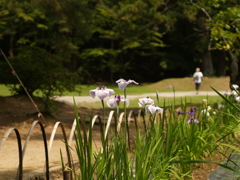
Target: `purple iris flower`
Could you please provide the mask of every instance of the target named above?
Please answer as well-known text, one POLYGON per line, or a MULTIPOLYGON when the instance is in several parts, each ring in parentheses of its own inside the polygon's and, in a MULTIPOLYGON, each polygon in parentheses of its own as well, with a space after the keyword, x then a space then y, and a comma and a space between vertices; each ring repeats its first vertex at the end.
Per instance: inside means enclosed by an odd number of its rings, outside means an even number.
POLYGON ((194 123, 192 122, 197 123, 198 123, 200 122, 196 119, 192 117, 188 119, 188 123, 194 123))
POLYGON ((175 112, 179 115, 182 114, 186 114, 184 112, 178 111, 173 111, 175 112))
POLYGON ((119 102, 121 100, 121 96, 119 95, 115 95, 116 102, 117 100, 119 102))
POLYGON ((197 109, 199 108, 195 107, 194 107, 190 109, 190 111, 186 112, 191 115, 189 116, 194 116, 196 108, 197 109))
POLYGON ((189 110, 191 111, 186 112, 192 117, 188 119, 188 123, 194 123, 192 122, 196 123, 200 123, 199 122, 198 120, 194 118, 196 108, 197 110, 198 108, 197 107, 193 107, 189 110))

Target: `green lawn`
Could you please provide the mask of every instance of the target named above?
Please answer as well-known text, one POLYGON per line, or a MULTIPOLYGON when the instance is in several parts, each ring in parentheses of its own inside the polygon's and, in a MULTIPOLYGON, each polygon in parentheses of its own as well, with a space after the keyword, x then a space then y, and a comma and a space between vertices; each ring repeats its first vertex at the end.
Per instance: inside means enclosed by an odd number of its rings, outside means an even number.
MULTIPOLYGON (((175 87, 175 92, 182 91, 194 91, 194 84, 191 77, 184 78, 173 78, 167 79, 154 83, 148 84, 150 83, 145 83, 137 85, 133 84, 129 84, 127 88, 127 94, 129 95, 149 93, 155 93, 156 91, 161 92, 172 92, 175 87)), ((229 77, 224 77, 218 78, 214 77, 212 78, 204 78, 201 88, 202 91, 212 91, 211 87, 214 87, 216 90, 221 91, 229 90, 229 77)), ((202 99, 208 99, 210 103, 220 101, 220 98, 217 96, 211 96, 207 97, 201 96, 192 96, 194 97, 186 96, 186 103, 198 103, 202 101, 202 99)), ((102 85, 96 85, 79 85, 78 88, 81 88, 81 96, 89 96, 89 91, 102 85)), ((165 97, 167 98, 160 97, 160 102, 159 106, 163 106, 164 101, 167 106, 173 104, 173 97, 165 97)), ((117 84, 113 83, 115 84, 106 85, 106 87, 115 91, 115 94, 123 95, 123 91, 118 88, 117 84)), ((0 96, 10 96, 11 94, 7 87, 1 84, 0 87, 0 96)), ((85 104, 83 105, 89 108, 100 108, 102 103, 98 102, 97 103, 93 103, 85 104)), ((78 92, 65 92, 64 95, 67 96, 79 96, 78 92)), ((138 98, 134 100, 131 100, 130 107, 137 107, 138 98)), ((175 104, 180 104, 183 98, 177 97, 175 99, 175 104)), ((41 97, 41 93, 33 94, 41 97)), ((150 97, 154 99, 156 103, 156 97, 150 97)))
MULTIPOLYGON (((193 82, 192 78, 188 77, 185 78, 171 78, 167 79, 154 83, 149 84, 145 83, 137 85, 133 84, 129 84, 127 88, 127 94, 131 95, 135 94, 154 93, 157 91, 160 92, 172 92, 174 87, 176 92, 177 91, 195 91, 195 86, 193 82)), ((216 78, 218 77, 214 77, 210 78, 204 78, 201 88, 202 91, 212 91, 211 87, 212 87, 219 91, 225 91, 229 90, 229 77, 224 77, 216 78)), ((89 90, 95 89, 102 85, 81 85, 82 92, 81 95, 84 96, 88 96, 89 94, 89 90)), ((118 88, 117 84, 113 84, 109 85, 106 85, 107 88, 115 90, 115 94, 123 94, 123 91, 118 88)), ((71 92, 66 92, 65 95, 70 95, 75 96, 79 94, 72 92, 71 92)))
MULTIPOLYGON (((131 95, 136 94, 151 93, 155 93, 156 91, 161 92, 172 92, 174 87, 176 92, 177 91, 194 91, 194 84, 191 77, 187 77, 185 78, 173 78, 165 79, 161 81, 153 83, 147 84, 149 83, 144 83, 137 85, 133 84, 129 84, 127 88, 127 94, 131 95)), ((201 90, 204 91, 212 91, 211 87, 214 87, 216 90, 223 91, 229 90, 229 77, 213 77, 211 78, 204 78, 204 80, 201 86, 201 90)), ((88 96, 89 94, 89 90, 95 89, 100 86, 104 85, 105 84, 99 85, 88 85, 82 84, 84 85, 79 85, 78 88, 82 90, 81 96, 88 96)), ((105 85, 106 87, 114 90, 116 95, 117 94, 123 94, 123 91, 118 88, 117 84, 113 83, 115 84, 107 84, 105 85)), ((6 86, 1 84, 0 87, 0 96, 8 96, 12 94, 9 91, 6 86)), ((64 95, 69 96, 75 96, 79 95, 78 93, 74 92, 65 92, 64 95)), ((41 94, 37 95, 41 97, 41 94)))

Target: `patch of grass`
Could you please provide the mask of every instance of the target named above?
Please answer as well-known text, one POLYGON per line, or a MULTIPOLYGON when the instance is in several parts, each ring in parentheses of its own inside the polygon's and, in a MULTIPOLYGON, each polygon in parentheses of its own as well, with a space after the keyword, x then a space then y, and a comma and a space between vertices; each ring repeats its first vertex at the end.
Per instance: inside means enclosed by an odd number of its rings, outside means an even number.
MULTIPOLYGON (((128 85, 127 90, 127 94, 130 95, 136 94, 151 93, 155 93, 156 91, 161 92, 172 92, 174 87, 176 92, 177 91, 195 91, 195 85, 192 78, 188 77, 184 77, 186 78, 171 78, 160 81, 155 83, 147 84, 146 83, 137 85, 131 84, 128 85)), ((229 77, 212 77, 210 78, 204 78, 200 90, 203 91, 212 91, 211 86, 219 91, 225 91, 229 90, 229 84, 230 80, 229 77)), ((95 89, 102 85, 80 85, 82 91, 81 96, 89 96, 89 91, 93 89, 95 89)), ((123 94, 123 91, 118 88, 117 84, 106 84, 105 86, 110 89, 113 89, 115 92, 115 94, 123 94)), ((79 95, 75 92, 67 92, 63 94, 66 95, 73 96, 77 96, 79 95)))
MULTIPOLYGON (((138 94, 151 93, 155 93, 156 91, 161 92, 172 92, 174 87, 176 92, 183 91, 195 91, 195 85, 192 78, 190 77, 186 77, 184 78, 173 78, 165 79, 161 81, 154 83, 149 84, 145 83, 141 84, 141 82, 139 85, 129 84, 127 88, 127 94, 130 95, 138 94)), ((213 77, 209 78, 204 78, 201 87, 200 91, 212 91, 211 87, 214 87, 216 90, 221 91, 225 91, 229 90, 229 83, 230 81, 229 77, 213 77)), ((81 89, 81 95, 76 92, 66 92, 62 95, 67 96, 89 96, 89 91, 105 84, 99 85, 100 84, 96 85, 95 84, 91 85, 86 85, 82 84, 84 85, 80 85, 76 88, 81 89)), ((110 89, 113 89, 115 92, 115 94, 123 95, 123 91, 118 88, 117 84, 113 83, 115 84, 106 84, 105 86, 110 89)), ((7 87, 6 86, 1 84, 0 87, 0 96, 10 96, 11 94, 7 87)), ((39 96, 40 97, 42 96, 41 92, 37 92, 39 93, 34 93, 35 96, 39 96)), ((198 97, 194 97, 194 99, 199 97, 201 97, 199 95, 198 97)))
POLYGON ((4 85, 2 84, 0 84, 0 96, 11 96, 12 95, 8 88, 4 85))
MULTIPOLYGON (((172 87, 175 87, 176 91, 195 91, 195 85, 192 77, 186 77, 184 78, 171 78, 167 79, 148 85, 147 84, 148 89, 155 89, 159 91, 159 92, 163 91, 164 92, 168 91, 172 91, 172 87)), ((200 90, 203 91, 212 91, 211 87, 213 87, 219 91, 224 91, 229 90, 230 77, 212 77, 210 78, 204 77, 201 86, 200 90)))

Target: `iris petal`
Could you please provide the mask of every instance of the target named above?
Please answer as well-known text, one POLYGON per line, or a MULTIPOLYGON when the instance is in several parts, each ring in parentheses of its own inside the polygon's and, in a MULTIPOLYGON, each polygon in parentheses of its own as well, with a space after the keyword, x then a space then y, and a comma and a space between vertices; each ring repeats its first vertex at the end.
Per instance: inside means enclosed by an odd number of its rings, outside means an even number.
POLYGON ((238 89, 240 87, 236 84, 232 84, 232 86, 234 89, 238 89))
POLYGON ((107 101, 107 105, 111 108, 114 108, 118 105, 115 99, 110 99, 107 101))
POLYGON ((139 107, 142 107, 144 105, 142 103, 138 102, 139 107))
POLYGON ((139 84, 133 80, 129 80, 127 81, 121 78, 122 79, 117 80, 116 83, 118 83, 118 87, 122 90, 124 90, 128 84, 132 83, 137 84, 139 84))
POLYGON ((115 93, 115 91, 111 89, 106 89, 109 93, 108 97, 109 96, 110 98, 111 95, 115 93))
POLYGON ((108 96, 109 96, 109 92, 105 90, 97 90, 99 91, 95 91, 97 92, 95 93, 97 97, 101 100, 102 100, 108 96))
POLYGON ((149 107, 148 105, 148 109, 151 114, 155 113, 156 109, 155 107, 150 105, 149 107))
POLYGON ((200 122, 196 119, 194 119, 195 124, 196 123, 198 123, 200 122))
POLYGON ((155 107, 150 105, 147 105, 146 108, 146 110, 152 114, 156 111, 155 107))
POLYGON ((120 82, 122 83, 118 83, 118 85, 119 89, 123 90, 127 87, 128 83, 124 82, 120 82))
POLYGON ((150 99, 152 98, 147 97, 146 98, 142 98, 138 100, 140 101, 138 103, 139 107, 143 106, 147 104, 154 104, 154 100, 150 99))
POLYGON ((159 113, 161 113, 162 112, 162 108, 156 107, 156 111, 159 113))
POLYGON ((90 90, 89 93, 92 98, 95 98, 96 96, 101 100, 102 100, 106 97, 108 96, 110 97, 113 93, 114 95, 115 91, 111 89, 108 89, 104 86, 97 88, 94 90, 90 90))
POLYGON ((92 98, 95 98, 96 94, 96 90, 90 90, 90 92, 89 93, 92 98))
POLYGON ((137 84, 139 83, 135 82, 137 81, 131 80, 126 81, 128 82, 128 84, 132 83, 137 84))
POLYGON ((189 118, 188 121, 188 123, 194 123, 192 122, 196 123, 200 123, 199 122, 197 119, 193 118, 189 118))
POLYGON ((126 80, 125 80, 121 78, 122 79, 117 80, 116 83, 126 82, 126 80))
POLYGON ((122 99, 120 100, 126 102, 126 107, 128 107, 130 103, 129 99, 122 99))
POLYGON ((159 113, 161 113, 163 109, 154 105, 154 104, 150 105, 146 105, 145 107, 145 110, 151 113, 152 114, 153 114, 157 111, 159 113))

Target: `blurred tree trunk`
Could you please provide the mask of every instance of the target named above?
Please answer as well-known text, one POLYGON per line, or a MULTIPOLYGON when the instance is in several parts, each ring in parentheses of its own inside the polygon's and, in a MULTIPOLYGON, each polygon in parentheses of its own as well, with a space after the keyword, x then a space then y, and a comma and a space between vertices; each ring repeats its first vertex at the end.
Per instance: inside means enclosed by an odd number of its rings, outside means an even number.
POLYGON ((206 51, 201 54, 202 60, 202 69, 203 69, 202 71, 205 77, 206 76, 211 76, 213 75, 213 71, 212 60, 211 53, 210 51, 206 51))
POLYGON ((232 84, 236 84, 240 86, 240 77, 238 65, 238 59, 237 55, 233 52, 232 53, 229 49, 228 54, 228 58, 230 61, 230 87, 232 84))
POLYGON ((13 46, 14 40, 14 35, 10 35, 9 44, 9 49, 8 53, 9 51, 9 56, 12 57, 14 57, 14 53, 13 48, 14 44, 13 46))
POLYGON ((217 65, 217 75, 220 76, 225 76, 226 74, 226 65, 227 67, 226 59, 226 55, 225 51, 219 50, 217 50, 217 58, 218 56, 217 65))
POLYGON ((199 10, 198 17, 199 21, 198 23, 200 35, 199 35, 201 47, 200 52, 201 52, 200 56, 202 59, 202 71, 205 77, 206 76, 213 76, 213 70, 212 59, 211 52, 208 48, 208 44, 210 39, 210 32, 207 26, 207 24, 206 19, 208 18, 204 12, 200 11, 199 10))

